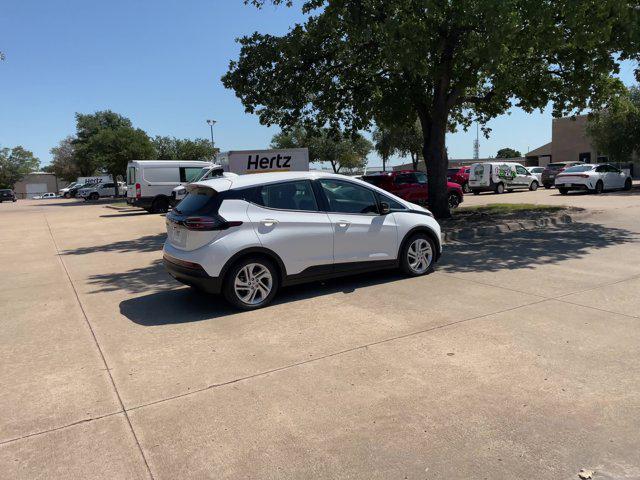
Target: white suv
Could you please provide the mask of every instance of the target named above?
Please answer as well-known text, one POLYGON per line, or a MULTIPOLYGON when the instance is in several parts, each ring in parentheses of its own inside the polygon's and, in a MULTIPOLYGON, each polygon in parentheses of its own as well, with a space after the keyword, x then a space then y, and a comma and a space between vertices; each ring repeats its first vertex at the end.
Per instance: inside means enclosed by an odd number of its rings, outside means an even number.
POLYGON ((441 228, 428 210, 399 198, 365 182, 344 176, 319 172, 289 172, 238 176, 224 176, 191 184, 187 187, 189 194, 166 217, 168 237, 163 250, 164 264, 171 275, 181 282, 210 293, 222 293, 231 304, 245 310, 260 308, 271 302, 279 287, 337 276, 398 267, 411 277, 429 273, 441 254, 441 228))

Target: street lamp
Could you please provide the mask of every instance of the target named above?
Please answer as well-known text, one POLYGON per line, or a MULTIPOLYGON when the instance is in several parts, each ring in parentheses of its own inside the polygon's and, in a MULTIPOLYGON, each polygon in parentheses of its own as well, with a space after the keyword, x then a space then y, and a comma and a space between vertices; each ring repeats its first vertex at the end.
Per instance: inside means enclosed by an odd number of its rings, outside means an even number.
POLYGON ((208 125, 209 123, 211 134, 211 138, 212 148, 214 145, 213 130, 213 126, 217 123, 216 120, 208 119, 206 121, 208 125))

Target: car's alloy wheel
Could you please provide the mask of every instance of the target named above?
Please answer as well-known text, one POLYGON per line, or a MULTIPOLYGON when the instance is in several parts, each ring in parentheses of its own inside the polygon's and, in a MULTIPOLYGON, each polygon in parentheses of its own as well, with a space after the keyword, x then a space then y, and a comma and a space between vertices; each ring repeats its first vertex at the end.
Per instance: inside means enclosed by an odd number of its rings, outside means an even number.
POLYGON ((459 196, 454 193, 450 193, 448 199, 448 204, 450 209, 454 209, 458 207, 460 202, 459 198, 457 197, 459 196))
POLYGON ((600 194, 603 193, 604 189, 604 186, 602 181, 600 180, 597 181, 595 188, 595 192, 596 194, 600 194))
POLYGON ((462 189, 464 193, 470 193, 471 191, 470 187, 469 187, 468 183, 464 183, 462 186, 462 189))
POLYGON ((409 239, 403 253, 401 267, 404 272, 412 276, 418 276, 429 272, 433 265, 435 248, 433 243, 426 234, 416 234, 409 239))
POLYGON ((505 184, 499 183, 496 187, 495 191, 497 194, 501 194, 504 193, 505 188, 504 185, 505 184))
POLYGON ((536 191, 538 188, 538 182, 534 180, 531 184, 529 188, 532 191, 536 191))
POLYGON ((250 258, 235 265, 225 277, 225 283, 223 287, 223 292, 226 299, 238 308, 245 310, 260 308, 267 305, 274 297, 278 287, 278 277, 275 268, 271 262, 261 258, 250 258))

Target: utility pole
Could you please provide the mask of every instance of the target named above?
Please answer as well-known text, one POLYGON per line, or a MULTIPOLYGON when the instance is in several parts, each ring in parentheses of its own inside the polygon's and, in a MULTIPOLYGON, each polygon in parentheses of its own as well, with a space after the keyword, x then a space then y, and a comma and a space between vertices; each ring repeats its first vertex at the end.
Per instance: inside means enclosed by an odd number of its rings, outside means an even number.
POLYGON ((473 159, 478 161, 479 157, 479 126, 477 122, 476 124, 476 140, 474 140, 473 147, 473 159))
POLYGON ((217 122, 216 120, 208 119, 206 121, 208 125, 209 123, 211 134, 211 142, 213 148, 214 146, 213 127, 217 122))

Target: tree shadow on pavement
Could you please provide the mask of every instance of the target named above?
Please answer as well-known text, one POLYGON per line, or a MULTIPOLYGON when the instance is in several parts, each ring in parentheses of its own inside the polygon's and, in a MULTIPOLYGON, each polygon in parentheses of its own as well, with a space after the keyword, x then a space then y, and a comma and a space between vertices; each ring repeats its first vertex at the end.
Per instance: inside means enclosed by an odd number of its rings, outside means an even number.
POLYGON ((98 245, 86 247, 82 247, 62 252, 63 255, 82 255, 100 252, 114 252, 118 253, 137 252, 149 252, 162 250, 166 237, 166 232, 144 236, 136 239, 119 241, 103 245, 98 245))
POLYGON ((605 227, 601 225, 588 223, 572 223, 559 228, 532 230, 501 234, 491 237, 486 237, 468 242, 453 243, 445 246, 445 253, 437 269, 447 273, 494 271, 508 269, 533 268, 537 265, 558 263, 566 260, 582 258, 591 250, 629 243, 638 240, 638 235, 627 230, 605 227))

